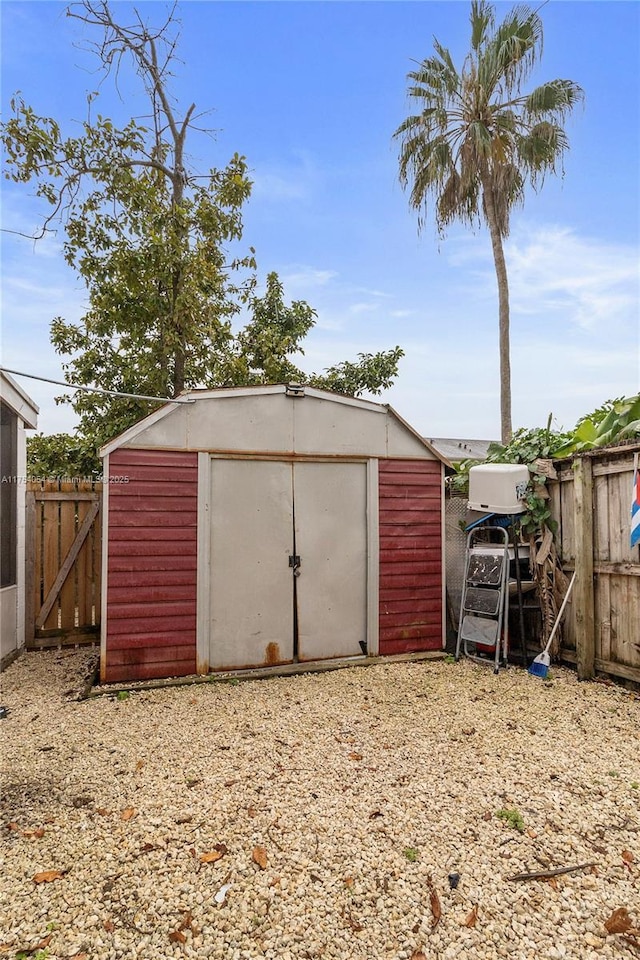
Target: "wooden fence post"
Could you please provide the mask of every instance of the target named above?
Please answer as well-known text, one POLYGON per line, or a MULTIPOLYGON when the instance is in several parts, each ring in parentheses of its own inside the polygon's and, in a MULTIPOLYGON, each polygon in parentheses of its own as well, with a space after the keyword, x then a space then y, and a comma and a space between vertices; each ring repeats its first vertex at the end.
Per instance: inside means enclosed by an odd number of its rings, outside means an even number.
POLYGON ((36 552, 36 506, 35 493, 33 489, 27 488, 26 495, 25 550, 25 634, 24 641, 27 646, 31 644, 35 635, 35 612, 36 564, 35 560, 36 552))
POLYGON ((576 636, 577 673, 580 680, 593 679, 595 671, 594 581, 593 496, 593 479, 591 458, 579 455, 574 461, 575 523, 575 562, 576 580, 574 600, 576 636))

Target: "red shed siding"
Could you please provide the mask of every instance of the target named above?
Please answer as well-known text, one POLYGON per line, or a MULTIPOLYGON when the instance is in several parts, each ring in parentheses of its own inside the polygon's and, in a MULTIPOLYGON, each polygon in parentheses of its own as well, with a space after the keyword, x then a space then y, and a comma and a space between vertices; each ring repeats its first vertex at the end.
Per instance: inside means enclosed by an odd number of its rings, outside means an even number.
POLYGON ((131 450, 122 448, 109 455, 110 478, 128 478, 128 482, 113 482, 109 485, 106 638, 106 660, 102 680, 117 681, 188 675, 196 672, 197 484, 197 453, 131 450))
POLYGON ((379 588, 379 651, 381 655, 442 649, 442 467, 439 461, 407 461, 379 460, 380 583, 379 588))

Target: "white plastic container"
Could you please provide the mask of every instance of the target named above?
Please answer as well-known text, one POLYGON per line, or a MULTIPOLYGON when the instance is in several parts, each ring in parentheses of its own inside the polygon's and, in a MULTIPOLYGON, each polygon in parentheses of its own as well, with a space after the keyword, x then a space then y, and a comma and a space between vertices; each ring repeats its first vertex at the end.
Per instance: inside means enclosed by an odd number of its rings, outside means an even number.
POLYGON ((511 464, 492 464, 480 464, 469 469, 469 501, 468 506, 470 510, 508 515, 522 513, 526 505, 522 502, 529 479, 529 471, 527 465, 511 464))

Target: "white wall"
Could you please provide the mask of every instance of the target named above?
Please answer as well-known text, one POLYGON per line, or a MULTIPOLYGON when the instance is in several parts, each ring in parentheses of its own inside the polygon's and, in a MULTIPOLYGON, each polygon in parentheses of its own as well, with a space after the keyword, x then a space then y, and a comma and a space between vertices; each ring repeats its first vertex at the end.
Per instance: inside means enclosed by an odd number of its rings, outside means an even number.
POLYGON ((16 485, 17 537, 16 584, 0 589, 0 661, 3 661, 25 646, 25 535, 26 513, 25 505, 26 495, 26 434, 24 423, 18 418, 17 429, 17 466, 16 475, 19 479, 16 485))
POLYGON ((16 542, 16 584, 0 589, 0 663, 11 658, 25 646, 25 556, 26 492, 26 428, 36 428, 38 408, 12 377, 2 371, 0 378, 0 397, 17 414, 16 463, 16 515, 17 519, 16 542))

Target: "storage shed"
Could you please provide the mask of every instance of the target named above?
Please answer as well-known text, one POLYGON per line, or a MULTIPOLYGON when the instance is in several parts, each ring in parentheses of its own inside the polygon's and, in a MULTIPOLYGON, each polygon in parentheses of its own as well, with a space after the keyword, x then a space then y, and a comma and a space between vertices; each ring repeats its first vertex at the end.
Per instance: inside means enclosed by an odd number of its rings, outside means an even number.
POLYGON ((106 682, 183 675, 288 663, 441 649, 444 645, 443 482, 447 461, 388 406, 306 387, 275 385, 184 393, 181 403, 167 404, 104 447, 103 576, 101 679, 106 682))
POLYGON ((26 429, 36 429, 38 407, 10 375, 0 370, 0 429, 1 451, 0 517, 2 531, 0 547, 0 668, 6 665, 25 647, 25 497, 27 480, 26 451, 26 429))

